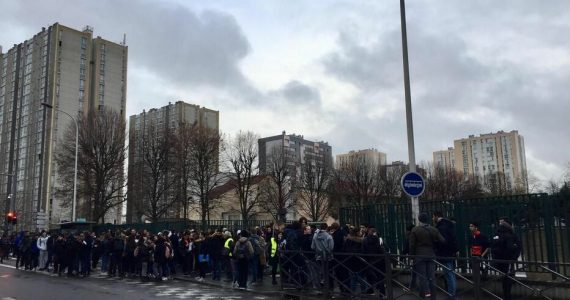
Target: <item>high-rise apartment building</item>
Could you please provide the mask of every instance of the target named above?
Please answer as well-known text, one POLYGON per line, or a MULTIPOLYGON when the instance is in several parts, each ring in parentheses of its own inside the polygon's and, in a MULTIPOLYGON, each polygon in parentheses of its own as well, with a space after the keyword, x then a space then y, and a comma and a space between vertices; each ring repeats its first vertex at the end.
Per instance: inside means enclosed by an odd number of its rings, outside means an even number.
POLYGON ((528 186, 527 179, 527 173, 525 149, 523 136, 519 135, 518 131, 514 130, 509 132, 500 131, 496 133, 482 134, 478 136, 471 135, 467 138, 459 139, 454 141, 454 147, 447 150, 434 152, 434 165, 438 165, 448 169, 454 169, 465 176, 475 176, 476 179, 483 183, 492 178, 496 178, 500 173, 499 181, 505 181, 502 182, 507 190, 513 190, 526 191, 528 186))
MULTIPOLYGON (((4 210, 15 210, 18 215, 20 229, 31 229, 48 226, 39 222, 40 215, 47 217, 47 223, 52 224, 71 219, 71 207, 62 207, 62 198, 54 192, 60 183, 55 164, 54 156, 67 128, 73 124, 73 120, 60 111, 67 113, 72 116, 86 115, 89 109, 108 108, 124 114, 126 103, 126 82, 128 49, 126 45, 114 43, 98 37, 94 39, 92 28, 88 27, 81 31, 55 23, 22 43, 16 44, 5 53, 0 50, 0 173, 9 175, 0 176, 0 207, 4 210), (42 106, 41 103, 48 103, 53 109, 42 106)), ((111 215, 105 220, 111 222, 118 218, 111 215)))
POLYGON ((450 147, 446 150, 437 151, 433 152, 433 161, 434 167, 441 168, 446 171, 450 171, 455 170, 455 151, 453 147, 450 147))
MULTIPOLYGON (((138 176, 136 176, 138 168, 142 166, 141 162, 143 158, 141 151, 145 151, 141 147, 137 147, 143 139, 151 134, 156 138, 160 138, 169 131, 174 132, 182 124, 194 125, 212 129, 219 131, 219 112, 200 106, 186 103, 178 100, 175 104, 170 103, 166 106, 159 108, 154 108, 136 115, 130 116, 129 125, 129 146, 128 178, 127 187, 128 191, 127 204, 127 222, 141 222, 144 217, 144 212, 140 209, 144 199, 147 195, 144 195, 138 176)), ((180 217, 180 209, 173 205, 170 210, 165 215, 171 218, 180 217)), ((173 191, 169 190, 163 196, 166 200, 175 196, 173 191)))
MULTIPOLYGON (((328 168, 333 168, 332 151, 332 147, 325 141, 316 142, 305 140, 303 136, 294 134, 288 135, 284 130, 281 135, 272 136, 258 139, 259 167, 261 176, 271 172, 271 164, 273 159, 284 159, 284 161, 289 167, 289 180, 287 180, 291 185, 301 178, 302 166, 306 163, 320 160, 326 163, 328 168)), ((288 211, 286 214, 286 219, 297 219, 299 211, 295 208, 288 211)), ((293 188, 290 185, 287 189, 293 188)))
POLYGON ((271 160, 272 155, 274 155, 275 151, 283 151, 288 158, 291 165, 296 167, 294 172, 290 172, 294 176, 298 175, 300 171, 299 166, 305 163, 305 162, 309 157, 320 158, 325 158, 332 168, 332 147, 326 142, 316 142, 305 140, 303 136, 292 134, 288 136, 284 130, 281 135, 262 138, 258 140, 259 164, 260 173, 265 175, 268 171, 268 164, 271 160))
POLYGON ((337 154, 335 162, 335 168, 338 169, 349 164, 352 160, 356 158, 365 160, 363 161, 373 166, 384 165, 384 167, 387 163, 386 154, 382 152, 380 152, 376 149, 364 149, 366 150, 349 151, 349 153, 341 154, 337 154))

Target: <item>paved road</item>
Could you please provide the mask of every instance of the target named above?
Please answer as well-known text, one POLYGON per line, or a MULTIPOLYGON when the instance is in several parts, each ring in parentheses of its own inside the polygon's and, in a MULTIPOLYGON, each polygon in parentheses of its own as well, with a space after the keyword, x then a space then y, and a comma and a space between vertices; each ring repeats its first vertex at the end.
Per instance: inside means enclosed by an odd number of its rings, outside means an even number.
POLYGON ((36 272, 17 270, 10 266, 0 265, 0 300, 33 300, 48 299, 61 300, 72 299, 76 300, 127 299, 188 299, 211 300, 221 299, 228 300, 240 299, 257 300, 271 299, 271 296, 257 295, 242 291, 229 289, 229 290, 185 282, 177 281, 168 281, 163 283, 151 282, 144 283, 139 280, 131 279, 119 280, 96 276, 85 279, 72 278, 52 276, 44 272, 36 272))

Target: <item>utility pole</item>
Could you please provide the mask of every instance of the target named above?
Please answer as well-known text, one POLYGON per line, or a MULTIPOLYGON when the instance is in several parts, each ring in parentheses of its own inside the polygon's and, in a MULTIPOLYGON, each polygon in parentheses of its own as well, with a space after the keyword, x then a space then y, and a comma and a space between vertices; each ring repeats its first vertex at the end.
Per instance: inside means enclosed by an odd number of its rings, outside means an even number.
MULTIPOLYGON (((409 67, 408 56, 407 35, 405 9, 405 0, 400 0, 401 29, 402 39, 403 65, 404 77, 405 95, 406 117, 409 161, 409 172, 416 172, 415 152, 412 115, 411 96, 410 86, 409 67)), ((418 197, 411 197, 412 216, 413 221, 416 222, 419 214, 419 202, 418 197)))

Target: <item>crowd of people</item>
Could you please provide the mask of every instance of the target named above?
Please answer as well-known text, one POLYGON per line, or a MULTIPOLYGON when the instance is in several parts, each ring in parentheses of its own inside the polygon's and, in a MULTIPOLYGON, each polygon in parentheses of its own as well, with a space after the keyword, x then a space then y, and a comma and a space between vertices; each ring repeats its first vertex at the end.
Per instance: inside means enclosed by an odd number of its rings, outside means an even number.
MULTIPOLYGON (((231 282, 234 287, 242 289, 262 283, 266 273, 271 275, 271 284, 277 284, 276 276, 280 270, 282 280, 301 286, 309 286, 321 290, 326 283, 330 291, 337 289, 342 293, 385 294, 385 255, 384 241, 373 226, 365 224, 358 226, 347 224, 341 227, 339 223, 310 225, 304 217, 289 224, 279 222, 263 227, 255 227, 232 232, 224 227, 205 232, 190 229, 179 233, 175 231, 150 232, 133 230, 106 232, 98 235, 93 232, 50 234, 44 231, 38 233, 22 232, 12 236, 4 235, 0 241, 0 263, 11 254, 16 258, 16 268, 41 271, 72 277, 89 277, 95 269, 102 275, 121 278, 134 277, 150 280, 170 280, 174 275, 191 276, 202 282, 209 273, 212 280, 231 282)), ((435 257, 442 266, 447 291, 453 298, 456 294, 457 284, 454 272, 458 248, 454 221, 437 212, 432 214, 432 223, 424 212, 418 216, 419 224, 408 226, 407 237, 402 254, 413 256, 410 289, 416 288, 422 297, 435 299, 435 257)), ((520 242, 516 237, 508 218, 501 218, 496 235, 491 239, 480 232, 477 222, 472 222, 469 227, 471 234, 470 255, 487 259, 491 252, 494 259, 515 260, 520 253, 520 242)), ((512 281, 506 275, 503 281, 504 299, 510 299, 512 281)), ((512 275, 512 264, 500 263, 495 266, 503 273, 512 275)))

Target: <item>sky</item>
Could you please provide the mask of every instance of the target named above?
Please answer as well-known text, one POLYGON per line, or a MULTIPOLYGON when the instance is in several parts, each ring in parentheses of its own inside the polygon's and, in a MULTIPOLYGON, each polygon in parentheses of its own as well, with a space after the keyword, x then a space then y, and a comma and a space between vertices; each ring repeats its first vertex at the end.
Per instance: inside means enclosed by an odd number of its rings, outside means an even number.
MULTIPOLYGON (((0 0, 0 44, 6 50, 56 22, 80 30, 86 25, 94 27, 94 35, 120 43, 125 35, 129 48, 127 110, 128 116, 180 100, 220 111, 221 132, 232 135, 241 130, 254 132, 263 137, 277 135, 284 131, 302 135, 308 140, 329 142, 335 154, 361 149, 375 148, 387 154, 388 161, 408 161, 400 24, 399 1, 329 0, 254 0, 162 1, 132 0, 62 1, 0 0)), ((531 174, 541 180, 559 180, 570 167, 570 117, 570 0, 512 0, 494 1, 416 0, 406 2, 407 24, 416 161, 431 161, 433 152, 451 147, 455 139, 492 132, 518 130, 525 140, 527 166, 531 174)))

